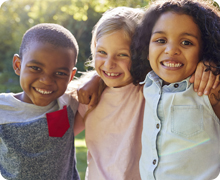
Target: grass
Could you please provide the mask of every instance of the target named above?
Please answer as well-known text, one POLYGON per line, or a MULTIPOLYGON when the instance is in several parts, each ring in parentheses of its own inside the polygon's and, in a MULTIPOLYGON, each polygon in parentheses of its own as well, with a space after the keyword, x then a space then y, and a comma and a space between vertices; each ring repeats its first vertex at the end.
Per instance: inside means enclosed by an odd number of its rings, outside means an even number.
POLYGON ((81 180, 84 180, 85 179, 85 175, 87 164, 87 148, 85 142, 85 131, 83 131, 76 136, 75 137, 76 156, 77 160, 77 167, 80 177, 81 180))

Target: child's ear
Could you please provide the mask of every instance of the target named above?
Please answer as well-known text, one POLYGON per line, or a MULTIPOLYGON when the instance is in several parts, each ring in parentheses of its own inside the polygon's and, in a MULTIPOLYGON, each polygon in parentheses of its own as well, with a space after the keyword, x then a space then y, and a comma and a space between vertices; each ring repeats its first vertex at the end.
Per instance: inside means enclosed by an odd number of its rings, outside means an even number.
POLYGON ((69 82, 73 79, 76 73, 77 69, 78 68, 74 67, 71 74, 70 81, 69 82))
POLYGON ((15 72, 15 75, 16 73, 19 77, 20 73, 21 65, 21 60, 18 54, 15 54, 13 58, 13 68, 15 72))

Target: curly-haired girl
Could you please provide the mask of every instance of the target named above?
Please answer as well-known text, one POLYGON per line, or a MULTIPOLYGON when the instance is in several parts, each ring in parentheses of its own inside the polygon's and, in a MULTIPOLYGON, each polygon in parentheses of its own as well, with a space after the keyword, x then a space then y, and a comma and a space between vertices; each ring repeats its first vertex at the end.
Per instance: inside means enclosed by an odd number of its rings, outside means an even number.
POLYGON ((220 87, 212 90, 209 96, 198 96, 193 90, 193 85, 189 82, 189 78, 195 70, 198 63, 203 59, 207 69, 216 74, 220 74, 220 16, 218 10, 211 4, 206 1, 182 0, 176 1, 167 0, 153 3, 145 14, 142 22, 136 31, 132 44, 132 58, 131 73, 133 77, 133 82, 136 84, 144 80, 144 87, 145 107, 142 138, 142 154, 140 160, 140 171, 142 179, 173 180, 179 179, 183 180, 187 180, 191 179, 196 180, 214 179, 218 176, 220 169, 220 124, 219 120, 220 116, 220 87), (146 69, 154 69, 147 74, 146 69))

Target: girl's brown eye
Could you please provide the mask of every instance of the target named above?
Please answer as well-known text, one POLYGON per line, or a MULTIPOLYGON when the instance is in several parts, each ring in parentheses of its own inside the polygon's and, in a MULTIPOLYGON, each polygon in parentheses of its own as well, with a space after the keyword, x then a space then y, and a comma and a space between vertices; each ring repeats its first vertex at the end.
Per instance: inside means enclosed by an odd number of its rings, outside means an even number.
POLYGON ((182 44, 185 45, 191 45, 193 44, 189 41, 183 41, 182 44))
POLYGON ((165 43, 167 42, 163 39, 157 39, 156 42, 161 43, 165 43))

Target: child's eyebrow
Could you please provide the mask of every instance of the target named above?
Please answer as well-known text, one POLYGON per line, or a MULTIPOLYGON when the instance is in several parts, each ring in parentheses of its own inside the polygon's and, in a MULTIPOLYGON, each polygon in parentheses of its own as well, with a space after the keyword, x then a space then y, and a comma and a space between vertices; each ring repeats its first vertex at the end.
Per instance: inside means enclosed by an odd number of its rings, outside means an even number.
POLYGON ((56 70, 63 70, 69 72, 70 69, 66 67, 61 67, 56 70))
MULTIPOLYGON (((39 65, 44 67, 46 66, 42 63, 38 61, 33 59, 34 60, 29 61, 29 63, 33 63, 37 65, 39 65)), ((60 67, 56 70, 63 70, 68 72, 69 70, 69 68, 65 67, 60 67)))
POLYGON ((193 37, 199 40, 199 37, 193 34, 189 33, 182 33, 182 35, 192 36, 193 37))
MULTIPOLYGON (((185 32, 179 35, 181 36, 185 36, 183 35, 190 36, 191 36, 199 40, 199 37, 195 35, 190 33, 185 32)), ((167 34, 163 31, 156 31, 151 33, 153 34, 151 35, 156 34, 167 34)))
POLYGON ((156 32, 152 32, 152 34, 165 34, 165 32, 161 31, 154 31, 156 32))
POLYGON ((33 63, 39 65, 44 66, 44 64, 34 59, 32 60, 31 60, 27 63, 33 63))
POLYGON ((105 45, 102 45, 98 44, 97 43, 96 48, 105 49, 106 49, 105 45))

